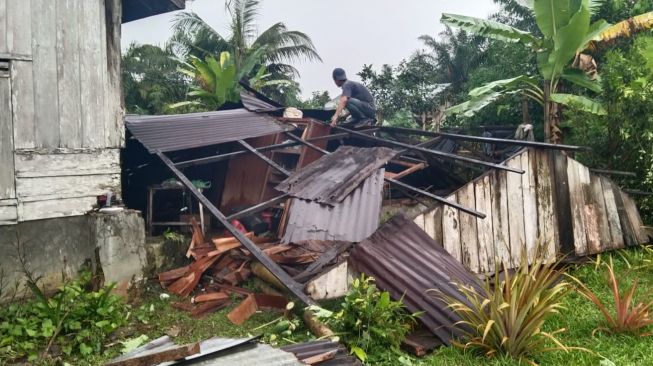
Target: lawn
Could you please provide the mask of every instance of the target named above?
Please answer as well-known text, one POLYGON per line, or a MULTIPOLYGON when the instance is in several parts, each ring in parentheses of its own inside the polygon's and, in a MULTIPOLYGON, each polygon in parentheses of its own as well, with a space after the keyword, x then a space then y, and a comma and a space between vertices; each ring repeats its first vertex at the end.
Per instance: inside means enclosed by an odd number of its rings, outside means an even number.
MULTIPOLYGON (((227 308, 200 319, 193 319, 184 312, 172 308, 170 304, 175 298, 162 299, 158 296, 164 292, 156 283, 150 283, 133 295, 128 325, 120 329, 117 334, 106 342, 105 351, 87 360, 73 359, 67 360, 70 365, 95 365, 103 363, 120 353, 120 341, 146 334, 150 340, 164 335, 172 330, 178 334, 175 339, 177 343, 191 342, 217 336, 224 337, 244 337, 263 333, 268 340, 273 327, 260 327, 279 317, 278 313, 266 312, 258 313, 241 326, 232 325, 225 316, 238 302, 227 308)), ((653 364, 653 337, 643 337, 632 335, 613 335, 598 331, 593 335, 594 330, 603 324, 603 319, 596 307, 577 292, 573 291, 564 298, 565 310, 545 325, 547 331, 563 328, 567 330, 558 337, 565 346, 585 348, 589 351, 553 351, 537 357, 534 362, 544 365, 634 365, 653 364)), ((600 260, 606 260, 610 254, 614 259, 615 270, 621 283, 629 285, 636 278, 639 282, 638 299, 646 300, 645 296, 653 292, 653 254, 652 250, 632 249, 601 255, 600 260)), ((423 359, 405 357, 403 364, 436 366, 455 365, 519 365, 519 362, 503 357, 487 359, 453 347, 443 347, 423 359)), ((583 281, 602 298, 611 303, 611 295, 607 286, 605 269, 592 263, 570 267, 569 273, 583 281)), ((300 322, 300 326, 290 337, 277 339, 279 345, 304 341, 314 338, 300 322)), ((388 354, 383 365, 397 365, 396 356, 388 354)), ((339 301, 330 301, 323 306, 334 310, 338 307, 339 301)))

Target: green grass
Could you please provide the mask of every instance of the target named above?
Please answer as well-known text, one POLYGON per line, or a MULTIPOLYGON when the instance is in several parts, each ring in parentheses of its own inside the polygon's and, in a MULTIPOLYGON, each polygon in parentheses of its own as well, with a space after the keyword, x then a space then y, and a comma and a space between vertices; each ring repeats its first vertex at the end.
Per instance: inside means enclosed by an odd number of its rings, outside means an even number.
MULTIPOLYGON (((544 354, 534 361, 542 365, 599 365, 604 357, 619 366, 632 365, 653 365, 653 337, 643 337, 627 335, 614 335, 598 332, 592 337, 592 332, 603 323, 603 318, 594 305, 576 292, 572 292, 563 299, 566 310, 544 325, 547 331, 562 328, 568 329, 558 337, 564 345, 589 349, 591 353, 580 351, 557 351, 544 354)), ((173 309, 170 305, 176 298, 161 300, 158 295, 164 291, 156 284, 151 284, 134 297, 138 301, 132 305, 133 309, 129 324, 120 331, 116 338, 106 342, 111 343, 145 334, 151 339, 162 336, 173 327, 178 327, 180 331, 174 342, 185 343, 215 337, 246 337, 271 331, 271 326, 254 331, 254 329, 277 318, 280 314, 272 312, 262 312, 255 315, 241 326, 235 326, 226 317, 229 311, 241 301, 237 300, 227 308, 200 319, 193 319, 184 312, 173 309), (136 313, 145 314, 146 325, 136 317, 136 313)), ((612 254, 617 275, 625 289, 636 277, 640 282, 637 299, 645 300, 653 294, 653 255, 650 250, 632 249, 612 254)), ((406 356, 414 365, 435 366, 483 365, 502 366, 520 365, 518 362, 506 357, 487 359, 453 347, 443 347, 423 359, 406 356)), ((569 273, 583 281, 604 300, 612 304, 605 269, 590 263, 570 268, 569 273)), ((102 364, 120 353, 120 343, 89 360, 66 360, 72 365, 95 365, 102 364)), ((302 324, 289 340, 280 340, 278 345, 309 340, 313 338, 302 324)), ((388 361, 378 364, 384 366, 407 364, 398 362, 396 354, 388 353, 385 357, 388 361)), ((340 300, 333 300, 322 305, 333 310, 339 307, 340 300)), ((603 254, 603 260, 609 254, 603 254)))
MULTIPOLYGON (((588 348, 592 353, 580 351, 557 351, 544 354, 534 361, 542 365, 599 365, 604 356, 618 366, 633 365, 653 365, 653 337, 643 337, 632 335, 614 335, 598 332, 592 337, 593 330, 604 324, 603 317, 592 303, 577 292, 571 292, 563 301, 566 310, 551 320, 544 328, 549 331, 564 327, 568 330, 557 337, 565 346, 588 348)), ((652 256, 649 251, 638 249, 629 249, 613 254, 615 270, 624 291, 636 277, 640 282, 637 299, 648 300, 653 292, 653 267, 649 267, 652 256)), ((423 360, 424 364, 436 366, 455 365, 518 365, 519 363, 509 358, 486 359, 452 347, 442 348, 423 360)), ((605 269, 590 263, 570 269, 569 273, 586 283, 600 298, 608 303, 614 304, 608 287, 605 269)), ((604 259, 610 254, 602 254, 604 259)))

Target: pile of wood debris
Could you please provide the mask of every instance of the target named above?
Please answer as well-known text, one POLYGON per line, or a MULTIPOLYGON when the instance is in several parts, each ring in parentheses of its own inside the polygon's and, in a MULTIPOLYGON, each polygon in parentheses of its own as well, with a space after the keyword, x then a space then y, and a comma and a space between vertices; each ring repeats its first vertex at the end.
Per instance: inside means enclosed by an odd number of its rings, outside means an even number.
MULTIPOLYGON (((159 282, 168 291, 190 300, 172 303, 172 307, 189 312, 194 317, 201 317, 224 308, 230 304, 233 297, 246 299, 233 311, 235 315, 228 318, 238 325, 260 308, 273 308, 282 310, 288 302, 285 298, 274 297, 255 294, 251 291, 238 286, 250 277, 252 273, 279 288, 283 287, 241 244, 235 237, 205 238, 199 225, 193 220, 191 241, 186 256, 194 260, 191 264, 158 274, 159 282)), ((310 240, 298 243, 282 244, 275 238, 257 237, 250 231, 246 236, 260 247, 262 251, 278 264, 298 282, 306 283, 343 260, 346 251, 351 247, 352 243, 344 242, 310 240)))

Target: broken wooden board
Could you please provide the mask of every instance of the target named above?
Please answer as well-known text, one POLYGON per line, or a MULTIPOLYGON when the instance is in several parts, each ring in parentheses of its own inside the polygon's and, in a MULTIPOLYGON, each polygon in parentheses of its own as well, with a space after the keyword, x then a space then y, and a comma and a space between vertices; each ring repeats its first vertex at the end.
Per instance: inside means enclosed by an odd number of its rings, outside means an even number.
POLYGON ((251 294, 227 315, 228 319, 233 323, 240 326, 242 324, 260 309, 285 311, 289 301, 285 298, 286 297, 262 294, 251 294))

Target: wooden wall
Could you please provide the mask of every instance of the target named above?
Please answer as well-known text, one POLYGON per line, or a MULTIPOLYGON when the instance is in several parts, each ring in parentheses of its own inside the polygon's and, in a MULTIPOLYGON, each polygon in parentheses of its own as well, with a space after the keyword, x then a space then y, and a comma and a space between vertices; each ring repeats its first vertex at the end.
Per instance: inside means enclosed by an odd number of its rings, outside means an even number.
POLYGON ((551 261, 555 259, 556 255, 567 248, 579 255, 593 254, 647 242, 647 238, 641 229, 642 223, 634 201, 607 178, 589 172, 588 168, 561 153, 541 150, 527 149, 505 161, 506 165, 524 170, 523 175, 502 171, 489 171, 445 198, 487 214, 485 219, 479 219, 444 205, 438 205, 415 218, 415 222, 450 253, 472 271, 478 273, 486 273, 494 271, 496 259, 511 267, 519 266, 522 252, 532 261, 540 244, 544 257, 551 261))
POLYGON ((0 0, 0 66, 4 61, 8 66, 3 76, 0 69, 0 167, 0 223, 82 214, 90 209, 95 195, 111 190, 119 190, 119 149, 124 142, 123 111, 121 104, 120 46, 121 0, 0 0), (7 151, 13 152, 8 158, 7 151))

